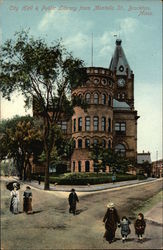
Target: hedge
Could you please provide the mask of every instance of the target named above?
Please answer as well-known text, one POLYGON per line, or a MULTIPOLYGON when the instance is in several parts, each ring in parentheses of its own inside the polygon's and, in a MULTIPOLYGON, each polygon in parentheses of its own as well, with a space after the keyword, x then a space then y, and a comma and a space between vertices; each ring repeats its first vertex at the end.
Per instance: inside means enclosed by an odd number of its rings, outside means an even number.
MULTIPOLYGON (((106 174, 101 174, 93 176, 90 175, 92 174, 85 174, 87 175, 81 174, 69 174, 69 175, 51 176, 49 177, 50 181, 50 183, 56 183, 62 185, 86 185, 90 184, 90 185, 94 184, 111 183, 112 181, 112 175, 106 174)), ((127 175, 117 175, 116 181, 122 181, 133 180, 137 179, 137 176, 131 175, 125 174, 127 175)), ((33 175, 33 179, 37 180, 37 175, 33 175)), ((44 181, 44 176, 41 176, 41 181, 44 181)))

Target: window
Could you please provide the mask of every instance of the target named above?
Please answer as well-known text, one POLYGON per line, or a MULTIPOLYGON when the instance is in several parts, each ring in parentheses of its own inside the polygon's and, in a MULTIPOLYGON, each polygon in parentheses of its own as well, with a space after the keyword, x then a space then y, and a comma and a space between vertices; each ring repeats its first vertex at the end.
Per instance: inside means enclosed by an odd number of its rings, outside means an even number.
POLYGON ((75 133, 76 130, 76 119, 74 119, 73 122, 73 129, 75 133))
POLYGON ((118 99, 121 99, 121 95, 122 94, 118 93, 118 99))
POLYGON ((87 161, 85 163, 85 172, 90 172, 90 163, 91 162, 87 161))
POLYGON ((101 124, 102 122, 101 127, 102 131, 106 131, 106 118, 104 117, 102 117, 101 124))
POLYGON ((86 117, 85 120, 85 129, 86 131, 90 131, 90 117, 86 117))
POLYGON ((125 156, 126 150, 124 145, 122 144, 117 144, 115 148, 115 153, 116 153, 120 156, 125 156))
POLYGON ((73 140, 73 147, 75 150, 76 146, 76 140, 73 140))
POLYGON ((105 105, 106 103, 106 95, 104 94, 102 94, 102 104, 105 105))
POLYGON ((106 146, 106 142, 103 138, 102 143, 102 147, 105 148, 106 146))
POLYGON ((98 104, 99 102, 99 97, 97 93, 95 93, 94 96, 94 104, 98 104))
POLYGON ((97 146, 99 142, 98 143, 98 139, 94 139, 94 144, 93 142, 94 146, 97 146))
POLYGON ((85 99, 86 99, 86 103, 90 104, 91 97, 89 93, 87 93, 85 99))
POLYGON ((81 172, 81 161, 78 161, 78 172, 81 172))
POLYGON ((58 124, 58 125, 61 129, 63 133, 67 133, 67 122, 65 121, 60 121, 58 124))
POLYGON ((125 134, 126 132, 126 123, 124 122, 116 122, 115 125, 115 130, 116 134, 125 134))
POLYGON ((85 139, 85 148, 89 148, 90 146, 90 140, 89 139, 85 139))
POLYGON ((73 167, 72 171, 75 172, 75 161, 73 161, 73 167))
POLYGON ((125 93, 122 93, 122 99, 125 99, 125 93))
POLYGON ((108 118, 108 132, 111 132, 111 118, 108 118))
POLYGON ((82 139, 78 139, 78 148, 82 148, 82 139))
POLYGON ((78 119, 78 131, 82 131, 82 117, 81 117, 79 118, 78 119))
POLYGON ((111 106, 111 104, 112 100, 110 94, 108 97, 108 105, 111 106))
POLYGON ((111 140, 109 140, 108 143, 108 149, 111 149, 111 140))
POLYGON ((94 131, 98 131, 99 127, 99 118, 98 117, 94 117, 93 123, 94 127, 94 131))

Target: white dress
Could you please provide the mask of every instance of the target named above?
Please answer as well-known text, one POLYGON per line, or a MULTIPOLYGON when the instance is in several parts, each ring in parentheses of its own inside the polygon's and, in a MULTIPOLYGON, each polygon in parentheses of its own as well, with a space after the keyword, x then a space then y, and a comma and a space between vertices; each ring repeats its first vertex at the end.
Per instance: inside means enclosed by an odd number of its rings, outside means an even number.
POLYGON ((10 211, 15 214, 19 213, 18 209, 19 201, 19 193, 16 189, 16 191, 12 190, 11 193, 11 198, 10 211))

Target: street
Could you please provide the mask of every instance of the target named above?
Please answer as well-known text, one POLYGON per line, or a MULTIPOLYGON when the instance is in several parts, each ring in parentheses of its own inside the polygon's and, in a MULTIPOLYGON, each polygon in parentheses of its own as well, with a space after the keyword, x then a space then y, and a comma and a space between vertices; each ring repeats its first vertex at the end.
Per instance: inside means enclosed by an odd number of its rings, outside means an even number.
POLYGON ((68 193, 51 191, 45 191, 32 188, 33 196, 33 208, 34 214, 29 215, 22 213, 23 195, 26 185, 21 185, 20 194, 21 199, 20 204, 20 214, 16 215, 11 214, 9 210, 10 198, 10 192, 5 188, 5 183, 8 179, 2 178, 1 185, 1 230, 1 245, 2 243, 1 249, 8 250, 15 250, 36 249, 40 250, 49 249, 118 249, 162 249, 162 228, 160 225, 149 223, 148 220, 143 244, 139 243, 135 234, 133 224, 135 218, 133 210, 161 190, 162 186, 162 180, 158 180, 155 182, 118 190, 110 190, 96 193, 86 193, 84 194, 78 193, 79 199, 79 203, 77 207, 77 215, 74 216, 68 212, 68 193), (122 243, 120 232, 119 227, 116 232, 116 240, 113 244, 108 244, 103 237, 104 231, 104 226, 102 222, 103 217, 106 211, 106 204, 110 201, 114 202, 121 218, 123 215, 128 216, 132 222, 131 227, 131 233, 126 243, 122 243))

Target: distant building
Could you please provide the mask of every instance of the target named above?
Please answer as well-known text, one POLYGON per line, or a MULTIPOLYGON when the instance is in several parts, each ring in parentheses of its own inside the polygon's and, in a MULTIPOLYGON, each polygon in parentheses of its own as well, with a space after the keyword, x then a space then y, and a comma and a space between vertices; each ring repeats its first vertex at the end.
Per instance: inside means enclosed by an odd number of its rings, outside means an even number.
POLYGON ((153 161, 152 164, 152 176, 155 177, 163 177, 163 159, 161 159, 157 161, 153 161))
POLYGON ((152 165, 151 159, 150 152, 145 153, 144 150, 142 153, 138 153, 137 156, 137 171, 144 174, 144 173, 148 175, 149 177, 151 174, 151 163, 152 165))

